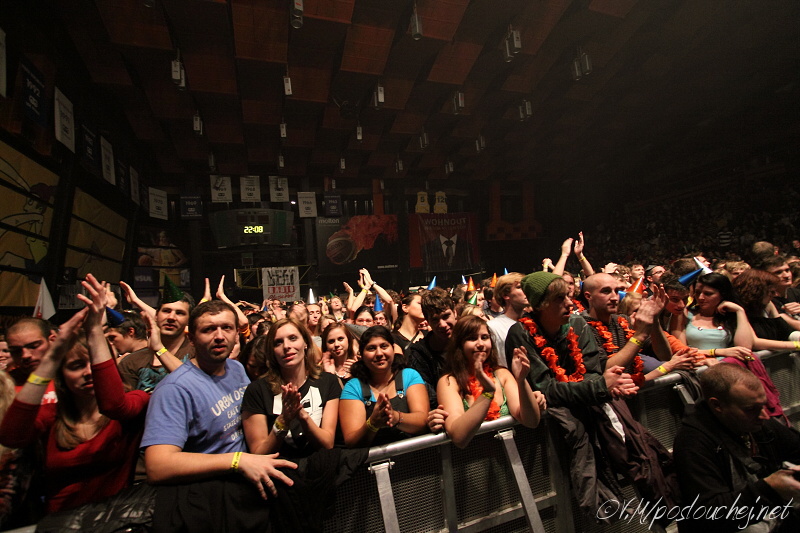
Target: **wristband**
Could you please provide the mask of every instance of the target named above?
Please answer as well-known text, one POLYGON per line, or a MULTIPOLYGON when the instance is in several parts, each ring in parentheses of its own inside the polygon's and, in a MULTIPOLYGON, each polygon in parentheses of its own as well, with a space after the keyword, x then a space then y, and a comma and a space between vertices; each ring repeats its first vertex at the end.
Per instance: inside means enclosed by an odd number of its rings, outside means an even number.
POLYGON ((709 353, 713 358, 715 355, 716 349, 710 349, 709 352, 709 353))
POLYGON ((585 261, 586 259, 584 255, 582 253, 578 258, 580 262, 585 261))
POLYGON ((366 426, 368 430, 374 433, 378 432, 379 428, 373 425, 370 418, 367 418, 366 422, 366 426))
POLYGON ((169 351, 165 348, 167 347, 162 347, 162 348, 155 352, 155 355, 160 358, 160 357, 168 352, 169 351))
POLYGON ((280 419, 281 418, 277 418, 274 423, 273 426, 276 430, 277 432, 281 432, 286 431, 286 427, 280 419))
POLYGON ((480 395, 492 400, 494 397, 495 393, 493 392, 484 392, 480 395))
POLYGON ((361 293, 367 293, 368 291, 368 289, 364 287, 364 289, 363 287, 361 293))
POLYGON ((49 384, 52 380, 52 378, 44 378, 37 375, 32 372, 28 377, 26 381, 29 383, 36 385, 45 385, 49 384))
POLYGON ((659 365, 656 370, 663 374, 667 374, 668 372, 668 371, 663 365, 659 365))
POLYGON ((798 350, 800 350, 800 341, 793 341, 795 349, 798 350))
POLYGON ((211 300, 204 298, 202 299, 201 299, 199 303, 201 304, 207 302, 211 300))
POLYGON ((239 464, 242 453, 243 452, 235 452, 233 456, 230 468, 230 470, 234 471, 238 471, 239 469, 239 464))
POLYGON ((641 348, 644 346, 644 343, 638 339, 634 338, 636 337, 632 337, 628 340, 641 348))

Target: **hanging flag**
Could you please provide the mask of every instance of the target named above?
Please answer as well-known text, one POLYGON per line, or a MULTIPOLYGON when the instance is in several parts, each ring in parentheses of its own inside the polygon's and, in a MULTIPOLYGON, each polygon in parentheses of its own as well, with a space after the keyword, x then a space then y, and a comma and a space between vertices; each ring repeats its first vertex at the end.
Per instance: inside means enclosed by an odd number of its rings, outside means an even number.
POLYGON ((32 316, 38 318, 42 318, 46 320, 52 317, 55 313, 55 308, 51 296, 44 280, 42 279, 39 286, 39 291, 37 301, 32 316))

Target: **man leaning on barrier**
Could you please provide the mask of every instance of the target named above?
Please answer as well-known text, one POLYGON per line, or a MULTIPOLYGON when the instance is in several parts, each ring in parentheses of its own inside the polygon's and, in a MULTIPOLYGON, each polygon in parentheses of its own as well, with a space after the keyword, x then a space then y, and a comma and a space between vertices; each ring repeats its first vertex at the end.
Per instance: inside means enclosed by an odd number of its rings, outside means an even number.
POLYGON ((694 414, 684 419, 674 442, 674 456, 682 497, 681 517, 678 523, 680 533, 723 533, 743 530, 753 532, 769 531, 792 532, 800 531, 800 514, 790 506, 800 500, 800 468, 781 462, 800 463, 800 433, 769 417, 765 410, 766 395, 760 380, 746 369, 729 363, 720 363, 710 368, 699 377, 705 399, 698 406, 694 414))

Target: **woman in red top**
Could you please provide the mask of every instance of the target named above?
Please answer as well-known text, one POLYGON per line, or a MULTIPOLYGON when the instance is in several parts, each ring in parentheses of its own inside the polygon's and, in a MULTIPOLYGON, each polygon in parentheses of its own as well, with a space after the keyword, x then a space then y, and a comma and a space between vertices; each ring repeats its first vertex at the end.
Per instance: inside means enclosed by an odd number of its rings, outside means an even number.
POLYGON ((144 425, 145 413, 149 395, 142 391, 125 392, 102 330, 102 319, 105 312, 106 296, 101 284, 90 273, 83 284, 92 299, 79 296, 88 306, 62 325, 56 340, 14 400, 0 426, 0 444, 11 447, 24 447, 43 437, 45 445, 45 460, 44 471, 48 512, 70 509, 86 503, 100 501, 115 494, 130 485, 144 425), (55 380, 58 403, 40 406, 43 393, 50 380, 55 380), (74 342, 82 322, 86 333, 86 342, 74 342))

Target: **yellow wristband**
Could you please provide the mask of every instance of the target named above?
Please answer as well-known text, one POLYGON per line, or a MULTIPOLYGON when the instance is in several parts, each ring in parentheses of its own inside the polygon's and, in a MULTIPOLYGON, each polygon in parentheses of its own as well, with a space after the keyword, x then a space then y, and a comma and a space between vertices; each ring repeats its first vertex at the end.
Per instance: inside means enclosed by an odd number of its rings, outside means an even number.
POLYGON ((632 337, 628 340, 639 347, 641 347, 640 348, 644 346, 644 343, 634 337, 632 337))
POLYGON ((494 398, 495 393, 493 392, 483 392, 481 395, 491 400, 494 398))
POLYGON ((274 423, 273 426, 278 432, 284 431, 287 429, 285 425, 281 422, 280 418, 277 418, 274 423))
POLYGON ((52 378, 44 378, 32 373, 27 377, 27 382, 36 385, 45 385, 49 384, 52 380, 52 378))
POLYGON ((163 347, 154 353, 158 357, 160 357, 168 352, 168 350, 164 347, 163 347))
POLYGON ((366 422, 366 426, 370 432, 378 432, 379 430, 379 428, 373 425, 370 419, 368 418, 367 418, 366 422))
POLYGON ((204 298, 202 299, 201 299, 199 303, 201 304, 207 302, 211 300, 204 298))
POLYGON ((238 471, 239 469, 239 464, 242 453, 243 452, 235 452, 233 456, 233 457, 230 468, 233 471, 238 471))
POLYGON ((668 372, 666 368, 662 365, 659 365, 656 370, 663 374, 667 374, 668 372))
POLYGON ((587 259, 585 257, 582 253, 578 258, 581 263, 583 261, 587 259))
POLYGON ((792 341, 794 342, 794 346, 796 350, 800 350, 800 341, 792 341))
POLYGON ((715 356, 716 349, 711 349, 710 348, 709 353, 712 357, 715 356))

